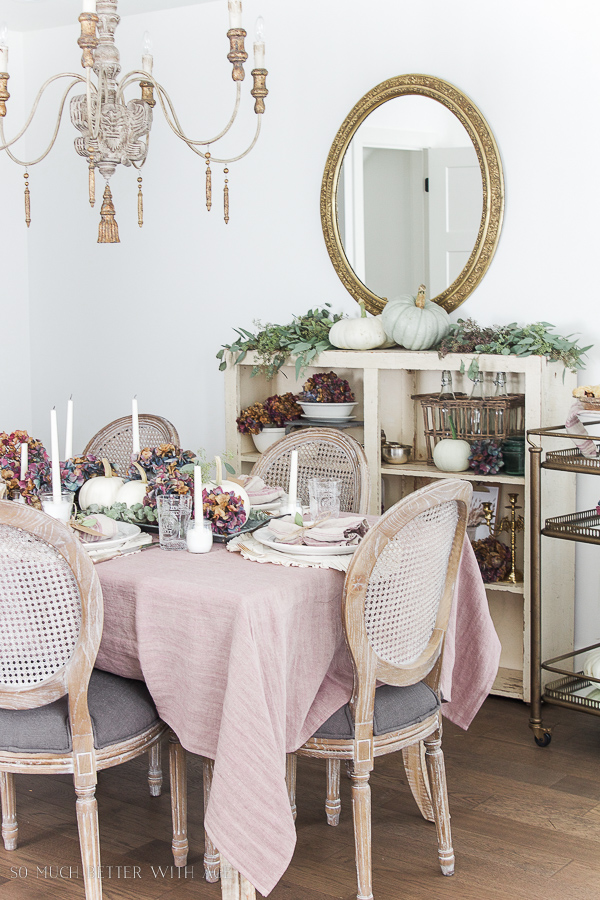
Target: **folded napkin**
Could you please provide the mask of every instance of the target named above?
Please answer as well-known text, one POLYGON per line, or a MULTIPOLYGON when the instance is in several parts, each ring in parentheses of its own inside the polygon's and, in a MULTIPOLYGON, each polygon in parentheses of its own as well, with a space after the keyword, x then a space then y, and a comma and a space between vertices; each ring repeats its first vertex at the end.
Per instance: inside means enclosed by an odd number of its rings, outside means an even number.
MULTIPOLYGON (((565 424, 566 431, 571 434, 585 435, 588 433, 586 429, 579 418, 579 414, 584 408, 583 404, 577 399, 570 408, 565 424)), ((598 454, 596 446, 592 440, 577 440, 573 439, 573 443, 577 446, 584 457, 589 458, 597 458, 598 454)))
POLYGON ((236 479, 246 490, 252 506, 261 505, 276 501, 284 495, 283 488, 275 486, 267 486, 261 477, 254 475, 241 475, 236 479))
POLYGON ((352 559, 352 554, 319 556, 319 551, 315 548, 315 555, 296 555, 279 550, 269 548, 255 540, 252 534, 244 534, 234 538, 225 545, 229 552, 239 552, 246 559, 260 563, 268 563, 288 567, 313 568, 329 568, 346 573, 352 559))
POLYGON ((291 516, 272 520, 269 524, 269 529, 278 542, 289 544, 303 544, 309 546, 346 546, 358 544, 369 528, 367 520, 363 516, 351 515, 335 519, 329 518, 316 523, 303 526, 296 524, 291 516))

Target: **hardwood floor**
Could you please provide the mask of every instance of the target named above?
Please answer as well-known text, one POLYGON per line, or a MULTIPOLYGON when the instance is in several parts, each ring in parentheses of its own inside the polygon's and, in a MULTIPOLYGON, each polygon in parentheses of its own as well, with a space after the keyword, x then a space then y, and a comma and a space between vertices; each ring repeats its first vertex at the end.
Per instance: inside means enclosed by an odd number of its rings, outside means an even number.
MULTIPOLYGON (((399 754, 378 760, 371 781, 373 796, 373 863, 375 900, 532 900, 597 900, 600 894, 600 719, 568 710, 545 708, 545 721, 555 726, 551 746, 538 749, 527 726, 528 707, 516 701, 489 698, 467 733, 447 723, 444 740, 456 861, 456 876, 444 879, 438 868, 434 827, 420 818, 405 781, 399 754)), ((201 766, 197 758, 189 757, 189 826, 191 850, 187 872, 171 868, 169 795, 151 799, 146 788, 145 757, 100 774, 98 791, 105 898, 109 900, 189 900, 220 900, 220 885, 203 881, 202 855, 201 766)), ((20 776, 17 780, 20 849, 10 853, 0 849, 0 900, 84 900, 76 825, 73 785, 70 776, 20 776)), ((349 781, 342 777, 342 818, 337 829, 326 826, 324 811, 325 781, 324 764, 313 760, 298 760, 298 844, 292 864, 270 896, 274 900, 352 900, 356 897, 349 781)))

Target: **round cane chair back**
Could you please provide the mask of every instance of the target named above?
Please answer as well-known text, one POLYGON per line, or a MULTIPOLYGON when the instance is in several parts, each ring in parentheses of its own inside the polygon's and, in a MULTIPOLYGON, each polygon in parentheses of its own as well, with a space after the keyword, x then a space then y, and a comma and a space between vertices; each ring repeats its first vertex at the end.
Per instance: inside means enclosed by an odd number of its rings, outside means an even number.
POLYGON ((366 514, 369 508, 370 478, 365 452, 360 444, 352 437, 335 429, 319 428, 309 428, 291 434, 279 440, 266 451, 253 467, 252 474, 259 476, 268 484, 282 487, 287 490, 289 485, 290 454, 293 449, 298 450, 298 498, 302 505, 307 506, 309 502, 308 481, 312 478, 335 479, 341 482, 340 505, 341 511, 366 514))
MULTIPOLYGON (((99 431, 89 442, 84 451, 84 455, 90 454, 100 458, 105 458, 115 465, 118 475, 122 476, 126 475, 131 464, 132 446, 132 419, 130 415, 113 421, 99 431)), ((179 447, 179 436, 177 430, 166 418, 156 415, 139 413, 140 448, 156 447, 162 444, 169 443, 179 447)))

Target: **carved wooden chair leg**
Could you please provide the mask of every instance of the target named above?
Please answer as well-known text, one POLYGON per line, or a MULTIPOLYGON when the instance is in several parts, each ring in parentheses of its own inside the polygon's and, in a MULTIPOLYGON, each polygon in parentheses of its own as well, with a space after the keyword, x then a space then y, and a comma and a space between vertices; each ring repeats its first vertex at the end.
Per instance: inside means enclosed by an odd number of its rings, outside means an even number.
POLYGON ((14 778, 14 774, 2 771, 0 774, 0 786, 2 817, 2 835, 4 846, 7 851, 17 849, 18 827, 16 813, 16 795, 14 778))
POLYGON ((76 808, 82 862, 86 900, 102 900, 102 885, 100 873, 100 852, 97 802, 95 796, 95 786, 78 787, 75 783, 75 789, 77 797, 76 808))
POLYGON ((442 873, 446 875, 454 875, 455 858, 452 846, 449 809, 443 752, 441 748, 441 732, 439 728, 432 736, 425 741, 426 751, 426 761, 432 792, 432 798, 438 842, 438 856, 442 873))
POLYGON ((222 872, 222 896, 228 898, 228 900, 256 900, 256 892, 254 886, 243 876, 236 870, 223 858, 221 862, 222 872))
POLYGON ((148 779, 148 783, 151 796, 160 796, 162 789, 163 778, 161 757, 162 757, 161 743, 157 742, 148 751, 149 758, 148 779))
POLYGON ((336 826, 339 824, 341 808, 340 789, 340 783, 341 761, 338 759, 326 759, 326 802, 325 806, 327 823, 332 826, 336 826))
POLYGON ((171 732, 169 736, 169 759, 171 803, 173 829, 172 848, 175 867, 182 867, 186 866, 189 847, 187 833, 187 768, 186 753, 177 736, 171 732))
POLYGON ((369 782, 370 773, 359 772, 353 771, 351 776, 352 782, 352 798, 356 862, 358 889, 357 900, 372 900, 373 896, 372 889, 371 830, 371 794, 369 782))
POLYGON ((286 783, 290 805, 294 822, 297 817, 296 794, 297 760, 296 753, 288 753, 286 756, 286 783))
MULTIPOLYGON (((205 831, 205 842, 204 863, 205 877, 208 882, 213 883, 218 881, 220 876, 220 853, 205 831)), ((213 773, 214 764, 213 759, 203 758, 203 779, 204 809, 205 815, 209 800, 213 773)))
POLYGON ((419 809, 422 815, 427 821, 434 822, 434 815, 431 797, 431 790, 425 760, 425 748, 422 741, 418 744, 414 744, 402 750, 403 760, 409 786, 419 809))

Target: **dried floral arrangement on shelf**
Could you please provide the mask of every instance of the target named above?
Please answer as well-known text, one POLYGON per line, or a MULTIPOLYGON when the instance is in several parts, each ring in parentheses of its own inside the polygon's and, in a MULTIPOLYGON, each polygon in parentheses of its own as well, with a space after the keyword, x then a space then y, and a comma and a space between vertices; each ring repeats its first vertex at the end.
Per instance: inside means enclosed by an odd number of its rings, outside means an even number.
POLYGON ((503 453, 501 444, 494 440, 484 440, 475 441, 471 445, 471 452, 469 458, 469 468, 481 475, 497 475, 504 466, 503 453))
POLYGON ((473 543, 473 548, 484 583, 492 583, 505 580, 511 571, 511 552, 509 547, 494 537, 491 536, 473 543))
POLYGON ((302 391, 299 395, 299 400, 305 402, 334 403, 351 403, 356 400, 347 380, 341 378, 331 371, 327 373, 314 373, 305 383, 302 391))
POLYGON ((298 378, 318 353, 334 348, 328 339, 331 326, 342 318, 342 314, 330 315, 330 304, 325 303, 324 308, 311 310, 301 316, 294 316, 292 322, 287 325, 261 324, 258 320, 253 323, 258 330, 255 335, 243 329, 233 328, 240 337, 230 344, 223 345, 216 355, 220 362, 219 370, 224 370, 228 364, 223 360, 226 349, 237 355, 234 364, 242 363, 248 351, 256 351, 260 362, 252 368, 252 377, 262 371, 270 381, 290 356, 296 358, 296 377, 298 378))
POLYGON ((546 356, 549 360, 562 362, 566 368, 574 371, 584 368, 582 358, 593 345, 581 348, 576 340, 571 340, 572 336, 563 337, 550 332, 556 326, 546 322, 538 322, 528 325, 520 326, 516 323, 500 326, 481 327, 471 318, 465 320, 461 319, 450 326, 450 332, 435 346, 441 358, 450 353, 477 353, 526 356, 535 355, 546 356))
POLYGON ((302 409, 299 405, 295 396, 291 391, 284 394, 270 396, 263 402, 257 402, 242 411, 236 420, 237 425, 240 433, 258 434, 266 427, 283 427, 289 422, 299 419, 302 413, 302 409))

